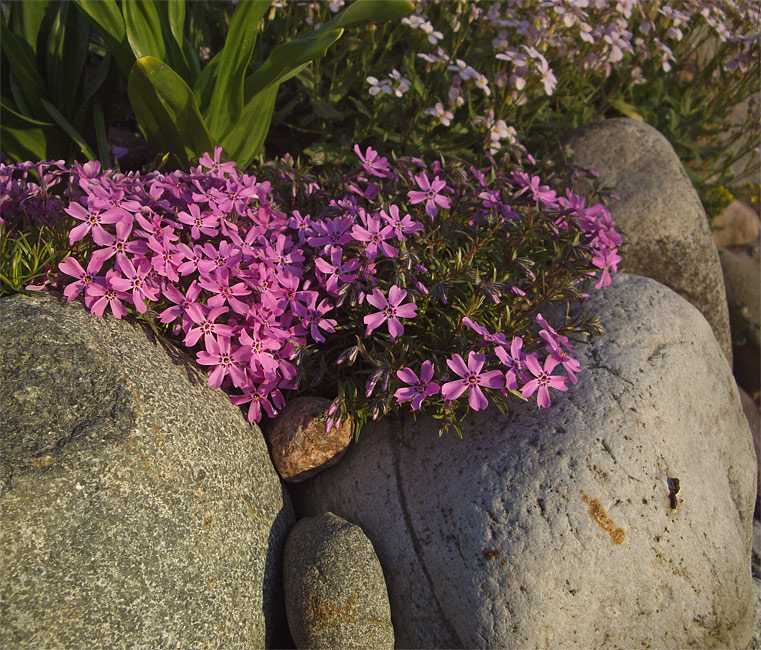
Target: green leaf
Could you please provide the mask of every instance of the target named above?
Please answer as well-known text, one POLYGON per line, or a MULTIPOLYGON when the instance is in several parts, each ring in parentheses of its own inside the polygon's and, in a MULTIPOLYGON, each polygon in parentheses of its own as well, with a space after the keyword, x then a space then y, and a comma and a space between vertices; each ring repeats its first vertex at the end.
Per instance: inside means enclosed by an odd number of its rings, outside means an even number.
POLYGON ((53 143, 50 139, 50 129, 55 126, 50 123, 28 118, 11 109, 6 100, 1 100, 0 105, 0 139, 2 140, 4 152, 13 159, 19 162, 30 160, 47 160, 55 157, 48 154, 53 143))
POLYGON ((196 79, 198 74, 198 66, 193 67, 188 54, 194 52, 184 47, 186 43, 184 36, 185 10, 185 0, 170 0, 163 2, 158 2, 156 6, 162 26, 165 44, 167 48, 167 55, 169 64, 191 86, 196 79))
POLYGON ((126 30, 122 14, 115 0, 74 0, 77 6, 87 17, 100 34, 107 49, 112 55, 125 79, 129 77, 130 71, 135 59, 126 36, 126 30))
POLYGON ((210 106, 216 72, 222 57, 222 51, 211 59, 197 78, 193 86, 193 90, 203 115, 207 114, 210 106))
POLYGON ((195 96, 183 79, 166 64, 154 57, 147 56, 139 58, 134 65, 128 81, 128 95, 139 124, 148 142, 160 150, 171 152, 184 167, 188 166, 191 160, 201 156, 204 152, 212 152, 217 144, 216 140, 210 134, 201 116, 195 96))
POLYGON ((226 133, 238 119, 244 107, 244 77, 254 49, 259 22, 270 5, 270 0, 240 1, 234 12, 225 42, 208 110, 204 115, 214 136, 220 137, 226 133))
POLYGON ((86 64, 90 39, 90 24, 86 17, 68 2, 60 2, 51 26, 47 43, 47 77, 56 106, 66 115, 73 115, 76 105, 80 100, 80 87, 86 64))
POLYGON ((333 18, 327 25, 335 20, 335 26, 331 25, 330 28, 344 28, 353 27, 365 24, 398 20, 411 14, 414 10, 414 4, 407 0, 357 0, 333 18))
POLYGON ((87 94, 81 103, 74 117, 74 125, 82 125, 85 114, 89 107, 90 103, 93 99, 107 77, 112 57, 108 52, 100 62, 92 78, 87 94))
POLYGON ((87 156, 89 160, 95 160, 96 156, 92 150, 81 135, 62 114, 58 111, 54 105, 42 98, 40 100, 48 113, 63 131, 79 146, 81 151, 87 156))
POLYGON ((248 166, 259 152, 267 135, 271 121, 279 84, 273 84, 264 91, 255 96, 246 106, 238 121, 222 141, 222 145, 225 151, 240 167, 244 168, 248 166))
POLYGON ((108 145, 106 126, 102 107, 100 102, 96 101, 93 105, 93 117, 95 125, 96 142, 98 149, 98 157, 103 169, 110 167, 111 161, 108 145))
POLYGON ((127 0, 122 3, 127 40, 136 59, 146 56, 151 56, 164 61, 166 60, 166 52, 158 13, 154 4, 151 0, 127 0))
POLYGON ((46 92, 44 81, 37 70, 35 62, 29 46, 11 32, 4 18, 0 20, 0 45, 9 61, 11 70, 15 75, 21 90, 31 110, 38 118, 45 113, 39 98, 46 92))
POLYGON ((43 23, 50 5, 49 0, 37 0, 39 1, 13 3, 14 10, 14 17, 13 15, 14 32, 20 36, 30 47, 33 53, 37 54, 38 41, 43 23), (20 9, 19 13, 16 12, 20 9))
POLYGON ((245 98, 251 98, 272 84, 279 84, 297 74, 312 60, 324 55, 328 47, 340 38, 343 33, 342 29, 323 32, 317 31, 310 35, 291 40, 276 46, 265 61, 245 82, 245 98))
POLYGON ((613 107, 621 113, 626 116, 639 121, 644 121, 643 117, 640 114, 635 107, 629 104, 621 99, 615 99, 610 102, 612 107, 613 107))

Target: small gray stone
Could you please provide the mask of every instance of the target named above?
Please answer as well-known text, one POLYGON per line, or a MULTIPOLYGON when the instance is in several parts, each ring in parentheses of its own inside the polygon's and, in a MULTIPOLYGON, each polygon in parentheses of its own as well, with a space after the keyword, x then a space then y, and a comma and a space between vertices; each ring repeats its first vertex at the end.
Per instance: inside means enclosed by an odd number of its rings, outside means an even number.
POLYGON ((728 313, 720 264, 707 217, 697 194, 679 159, 668 140, 654 128, 642 122, 627 118, 615 118, 592 124, 574 132, 567 143, 573 151, 572 162, 599 172, 602 184, 621 197, 621 201, 612 201, 609 207, 623 240, 621 270, 649 277, 671 288, 698 308, 708 320, 730 364, 732 360, 731 338, 728 313))
POLYGON ((394 635, 391 623, 388 595, 382 569, 372 544, 360 528, 328 512, 320 516, 300 520, 293 529, 286 544, 284 563, 284 579, 287 615, 292 636, 298 648, 331 650, 336 649, 366 648, 374 650, 394 647, 394 635))
POLYGON ((464 439, 437 435, 437 423, 429 418, 387 420, 368 425, 340 463, 290 491, 299 514, 310 515, 328 510, 359 524, 372 540, 387 577, 396 642, 401 647, 563 649, 654 648, 745 648, 752 634, 754 598, 751 587, 751 534, 756 472, 752 442, 731 372, 706 320, 694 307, 664 286, 642 277, 618 273, 609 289, 590 298, 585 309, 599 315, 607 332, 578 347, 582 368, 579 384, 553 396, 552 407, 540 411, 532 404, 518 404, 507 416, 488 410, 470 415, 464 423, 464 439))
POLYGON ((281 567, 285 539, 294 519, 291 503, 271 463, 262 434, 220 390, 208 387, 206 375, 179 349, 151 337, 139 325, 110 317, 95 318, 78 303, 67 303, 49 294, 0 298, 0 523, 0 648, 68 648, 263 647, 287 640, 281 567))

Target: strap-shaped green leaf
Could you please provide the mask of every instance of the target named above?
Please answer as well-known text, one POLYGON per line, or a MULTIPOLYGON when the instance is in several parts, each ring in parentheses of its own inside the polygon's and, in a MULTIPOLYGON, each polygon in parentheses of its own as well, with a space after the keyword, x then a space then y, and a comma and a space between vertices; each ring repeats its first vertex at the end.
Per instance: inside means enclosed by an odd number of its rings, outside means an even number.
POLYGON ((193 90, 198 102, 203 115, 208 115, 214 84, 214 80, 216 76, 217 70, 222 58, 222 52, 218 52, 207 64, 201 72, 193 85, 193 90))
POLYGON ((259 152, 268 133, 272 117, 279 84, 274 84, 258 94, 246 107, 237 122, 221 143, 225 151, 240 167, 244 168, 248 166, 259 152))
POLYGON ((34 115, 40 117, 45 113, 39 98, 45 93, 45 84, 38 72, 28 44, 11 32, 3 17, 0 21, 0 46, 10 62, 11 69, 15 76, 24 97, 34 115))
POLYGON ((329 29, 354 27, 370 23, 377 23, 400 19, 411 14, 414 10, 414 4, 408 0, 356 0, 324 25, 329 29))
POLYGON ((184 36, 185 10, 185 0, 168 0, 155 4, 161 22, 166 48, 167 60, 170 65, 191 87, 198 75, 197 68, 193 66, 188 55, 195 56, 192 50, 188 50, 185 46, 186 42, 184 36))
POLYGON ((82 152, 91 160, 96 159, 95 153, 87 143, 82 136, 64 116, 58 111, 54 105, 42 98, 41 98, 44 108, 55 122, 79 147, 82 152))
POLYGON ((122 4, 127 39, 136 59, 145 56, 151 56, 166 62, 166 51, 158 13, 154 4, 151 0, 126 0, 122 4))
POLYGON ((30 160, 47 160, 58 157, 53 154, 54 148, 50 138, 56 139, 56 133, 49 132, 56 126, 50 123, 28 118, 11 109, 7 100, 3 99, 0 103, 0 139, 2 140, 4 152, 13 159, 19 162, 30 160))
POLYGON ((90 36, 90 24, 86 17, 71 4, 67 2, 59 2, 50 28, 46 47, 47 51, 46 63, 48 84, 51 90, 54 102, 62 113, 69 116, 73 114, 77 103, 81 101, 80 92, 80 85, 88 55, 90 36))
POLYGON ((242 112, 244 105, 244 85, 245 73, 253 53, 259 22, 270 6, 270 0, 241 0, 235 9, 227 35, 213 89, 211 100, 205 115, 211 132, 219 137, 230 129, 242 112))
POLYGON ((148 142, 160 150, 170 152, 176 156, 181 165, 187 167, 192 159, 196 158, 206 152, 213 151, 217 143, 208 130, 202 118, 193 92, 179 75, 166 64, 154 57, 148 56, 139 58, 134 65, 128 81, 128 95, 139 124, 148 142))
POLYGON ((48 0, 41 0, 31 2, 22 2, 12 3, 12 14, 11 23, 14 32, 28 44, 36 55, 40 31, 50 4, 48 0))
POLYGON ((74 125, 77 126, 81 125, 91 102, 102 85, 107 78, 110 65, 112 58, 110 54, 106 53, 97 68, 87 89, 87 94, 80 104, 74 118, 74 125))
POLYGON ((128 78, 130 71, 135 59, 128 41, 123 16, 115 0, 74 0, 78 8, 83 11, 90 21, 100 34, 108 50, 112 55, 124 78, 128 78))
POLYGON ((309 62, 324 55, 328 47, 341 37, 344 29, 338 29, 325 32, 313 32, 309 35, 291 40, 276 46, 264 62, 245 82, 245 96, 248 102, 260 92, 275 83, 279 84, 297 74, 309 62))

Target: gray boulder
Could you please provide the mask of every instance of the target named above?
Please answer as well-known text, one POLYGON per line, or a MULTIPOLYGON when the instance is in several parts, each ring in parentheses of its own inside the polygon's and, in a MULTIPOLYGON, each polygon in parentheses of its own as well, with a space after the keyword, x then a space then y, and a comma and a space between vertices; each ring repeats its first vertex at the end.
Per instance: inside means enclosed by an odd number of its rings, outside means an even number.
POLYGON ((291 503, 271 463, 263 437, 221 390, 209 388, 204 374, 181 351, 152 337, 141 326, 109 317, 95 318, 80 305, 47 295, 17 296, 0 299, 0 462, 2 466, 0 572, 0 648, 169 647, 262 647, 288 641, 282 592, 282 555, 287 534, 294 521, 291 503))
POLYGON ((387 590, 382 569, 371 542, 360 528, 329 512, 319 516, 299 520, 289 536, 285 549, 284 566, 284 580, 287 615, 291 634, 298 648, 326 650, 360 648, 376 650, 394 648, 394 638, 387 590))
POLYGON ((600 316, 607 333, 579 346, 582 371, 579 385, 554 396, 551 408, 542 411, 523 403, 504 416, 490 409, 467 417, 462 441, 453 436, 438 437, 436 422, 426 418, 382 421, 367 427, 339 465, 290 490, 298 514, 308 515, 329 510, 360 525, 372 541, 386 574, 397 647, 534 648, 744 648, 750 640, 753 622, 750 556, 756 468, 752 441, 730 370, 707 322, 695 308, 666 287, 642 277, 618 273, 609 289, 588 299, 587 308, 600 316))
POLYGON ((567 142, 573 152, 572 162, 598 171, 603 186, 611 188, 622 200, 611 202, 609 207, 623 239, 621 270, 651 278, 671 288, 698 308, 708 320, 730 364, 732 360, 730 327, 720 263, 708 220, 699 197, 670 143, 660 132, 645 123, 627 118, 615 118, 592 124, 575 131, 567 142))

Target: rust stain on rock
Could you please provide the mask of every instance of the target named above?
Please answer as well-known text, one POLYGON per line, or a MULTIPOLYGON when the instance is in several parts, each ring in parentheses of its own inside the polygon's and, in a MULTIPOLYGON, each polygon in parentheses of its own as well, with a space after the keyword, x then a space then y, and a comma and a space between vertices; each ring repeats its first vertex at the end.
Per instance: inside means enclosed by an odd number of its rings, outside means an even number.
POLYGON ((589 513, 593 520, 604 530, 608 533, 613 543, 617 545, 622 544, 625 538, 625 533, 624 529, 616 526, 597 499, 590 499, 588 495, 581 489, 582 500, 589 506, 589 513))

